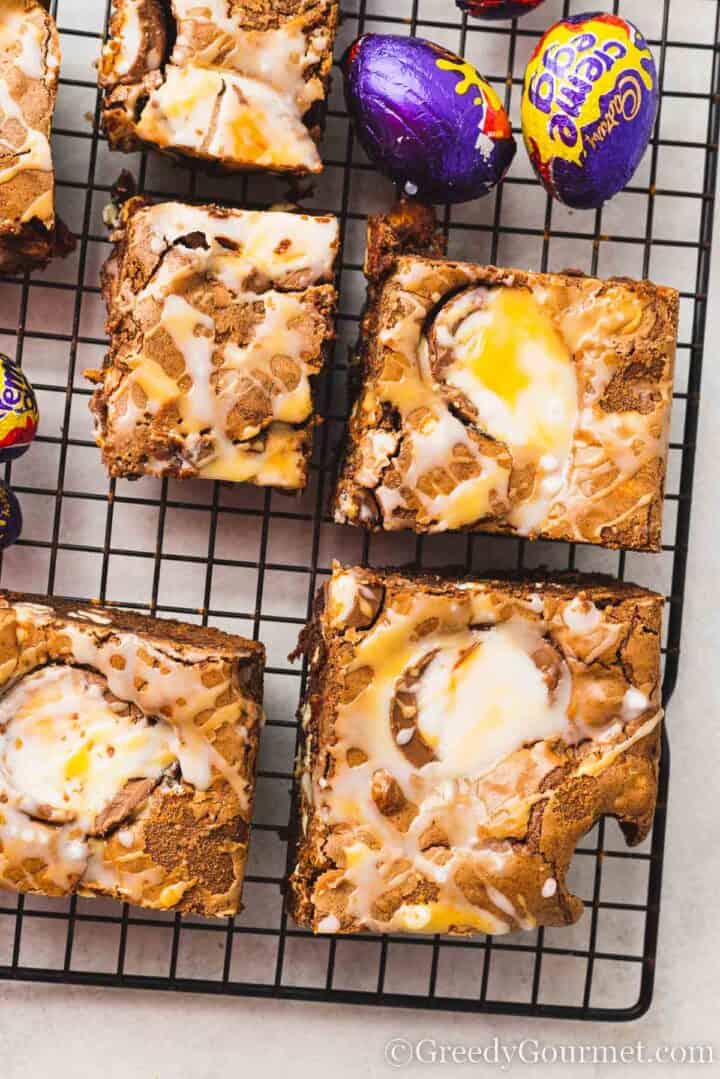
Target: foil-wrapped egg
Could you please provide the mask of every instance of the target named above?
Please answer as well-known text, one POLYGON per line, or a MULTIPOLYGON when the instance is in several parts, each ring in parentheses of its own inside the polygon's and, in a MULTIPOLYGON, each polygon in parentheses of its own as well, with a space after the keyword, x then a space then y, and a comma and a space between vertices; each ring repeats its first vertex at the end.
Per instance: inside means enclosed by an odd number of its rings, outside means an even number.
POLYGON ((551 195, 575 209, 598 208, 628 184, 646 149, 653 129, 658 103, 658 83, 655 63, 644 37, 632 23, 616 15, 599 13, 567 17, 551 27, 540 40, 526 69, 522 103, 522 127, 527 150, 540 180, 551 195))
POLYGON ((477 18, 492 19, 509 19, 521 16, 537 8, 545 0, 456 0, 460 9, 477 18))
POLYGON ((0 481, 0 549, 5 549, 16 542, 22 531, 22 514, 18 500, 14 493, 7 485, 0 481))
POLYGON ((507 114, 496 92, 471 64, 443 48, 426 40, 392 35, 368 34, 356 40, 343 59, 347 105, 360 142, 374 164, 403 188, 405 194, 415 195, 428 202, 462 202, 487 194, 503 178, 515 154, 516 146, 507 114))
POLYGON ((28 448, 35 436, 39 420, 37 404, 33 389, 20 367, 9 357, 0 352, 0 461, 4 462, 21 456, 28 448))

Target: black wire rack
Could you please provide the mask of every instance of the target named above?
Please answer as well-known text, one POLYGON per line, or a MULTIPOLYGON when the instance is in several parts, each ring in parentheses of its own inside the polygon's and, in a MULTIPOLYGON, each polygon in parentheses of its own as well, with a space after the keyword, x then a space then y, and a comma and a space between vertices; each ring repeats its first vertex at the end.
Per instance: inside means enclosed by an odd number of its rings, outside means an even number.
MULTIPOLYGON (((543 270, 576 267, 598 274, 649 276, 681 292, 681 322, 662 553, 654 556, 478 536, 368 536, 332 524, 326 510, 347 406, 347 354, 355 336, 364 292, 361 273, 366 215, 389 206, 393 192, 357 149, 343 106, 340 79, 335 77, 324 147, 325 173, 302 200, 305 207, 339 214, 343 239, 337 348, 319 393, 323 416, 308 490, 298 499, 236 486, 184 481, 107 481, 92 437, 82 368, 97 365, 106 347, 98 273, 109 248, 101 214, 120 169, 134 170, 141 189, 153 196, 253 206, 288 197, 286 185, 266 178, 209 177, 156 156, 111 154, 100 131, 94 68, 109 15, 102 4, 54 0, 64 57, 53 138, 60 211, 79 239, 76 253, 38 275, 0 280, 0 349, 18 357, 37 389, 42 415, 40 434, 31 452, 5 469, 25 511, 25 537, 1 557, 3 586, 112 603, 262 637, 268 647, 264 733, 243 914, 223 922, 139 910, 104 900, 56 900, 0 893, 0 978, 552 1017, 619 1020, 637 1018, 651 1003, 655 967, 668 779, 668 746, 664 746, 659 805, 651 839, 628 851, 614 822, 600 823, 577 851, 569 885, 585 900, 586 914, 575 927, 478 940, 416 937, 317 938, 296 928, 286 913, 283 896, 296 725, 293 718, 305 672, 286 660, 332 558, 376 564, 458 564, 474 570, 546 565, 612 572, 666 593, 664 699, 670 699, 678 669, 720 129, 720 5, 714 0, 616 0, 606 6, 638 22, 656 54, 661 90, 660 112, 650 148, 630 186, 601 211, 578 214, 552 203, 536 182, 522 149, 503 187, 483 201, 446 209, 442 218, 452 256, 543 270)), ((550 0, 518 23, 484 23, 461 16, 452 0, 353 0, 346 1, 336 55, 360 32, 412 33, 438 41, 474 61, 502 94, 517 130, 523 67, 542 30, 554 19, 592 5, 550 0)))

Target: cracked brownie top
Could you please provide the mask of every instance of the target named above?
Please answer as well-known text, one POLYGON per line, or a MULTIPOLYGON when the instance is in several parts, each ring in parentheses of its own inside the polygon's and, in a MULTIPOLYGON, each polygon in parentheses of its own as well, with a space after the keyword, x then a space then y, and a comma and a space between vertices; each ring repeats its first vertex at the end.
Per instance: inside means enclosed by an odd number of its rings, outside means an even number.
POLYGON ((239 905, 254 787, 254 770, 261 716, 263 650, 261 645, 216 631, 49 599, 6 594, 0 598, 0 883, 17 890, 61 895, 76 891, 85 895, 103 894, 149 907, 222 915, 235 913, 239 905))
POLYGON ((642 589, 585 577, 558 581, 462 580, 416 577, 336 565, 303 642, 311 663, 311 680, 302 715, 304 754, 300 764, 300 835, 291 892, 297 921, 318 931, 503 932, 573 922, 583 905, 567 888, 566 873, 577 842, 605 812, 618 818, 629 841, 636 842, 648 831, 654 810, 661 710, 659 697, 661 597, 642 589))
MULTIPOLYGON (((348 453, 336 500, 335 519, 372 528, 430 531, 477 529, 641 549, 659 549, 679 299, 675 290, 622 278, 603 281, 576 274, 542 274, 401 254, 395 258, 382 288, 371 276, 372 310, 365 322, 363 385, 351 419, 348 453)), ((371 269, 383 260, 370 249, 367 262, 371 269)))
POLYGON ((203 0, 115 0, 109 36, 100 63, 100 82, 105 90, 104 124, 112 146, 130 151, 142 142, 217 162, 227 168, 316 173, 323 169, 316 145, 320 135, 320 109, 326 97, 338 11, 337 0, 203 0))
POLYGON ((339 236, 336 218, 277 212, 250 212, 168 203, 151 206, 136 198, 124 205, 114 254, 105 267, 104 282, 111 345, 103 370, 88 373, 99 384, 92 403, 103 458, 113 476, 166 475, 242 481, 293 489, 305 485, 314 424, 312 384, 332 335, 336 293, 331 283, 339 236))

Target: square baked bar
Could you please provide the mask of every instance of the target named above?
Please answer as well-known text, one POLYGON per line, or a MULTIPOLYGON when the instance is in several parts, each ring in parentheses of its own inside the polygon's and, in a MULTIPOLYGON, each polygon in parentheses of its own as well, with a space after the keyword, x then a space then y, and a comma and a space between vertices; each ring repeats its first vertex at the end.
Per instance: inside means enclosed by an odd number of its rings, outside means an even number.
POLYGON ((114 0, 109 36, 100 62, 100 84, 104 90, 103 124, 112 148, 128 151, 147 145, 216 163, 227 170, 269 170, 300 175, 318 173, 323 169, 318 149, 332 63, 332 48, 340 8, 337 0, 135 0, 114 0))
POLYGON ((47 598, 4 593, 0 595, 0 887, 49 895, 106 896, 151 908, 223 917, 238 913, 240 902, 253 799, 261 711, 264 650, 260 644, 208 628, 47 598))
POLYGON ((5 0, 0 6, 0 271, 7 272, 44 265, 55 252, 58 239, 54 199, 54 174, 49 137, 57 93, 60 59, 60 44, 54 21, 43 5, 35 0, 5 0))
POLYGON ((347 450, 335 500, 334 520, 377 530, 413 529, 418 532, 457 530, 497 532, 639 550, 659 551, 679 302, 675 290, 621 277, 603 281, 576 273, 536 273, 446 260, 426 252, 434 246, 425 220, 415 227, 408 208, 371 223, 366 270, 369 280, 369 301, 360 348, 361 388, 350 419, 347 450))
POLYGON ((248 211, 170 203, 151 205, 137 197, 125 203, 113 238, 116 246, 103 271, 103 292, 107 302, 110 345, 102 370, 86 373, 98 385, 90 404, 96 420, 96 436, 110 475, 131 478, 147 475, 242 481, 294 490, 305 486, 315 423, 313 385, 334 332, 336 293, 332 282, 338 243, 337 219, 296 213, 248 211))
POLYGON ((335 566, 302 641, 310 663, 310 677, 301 717, 303 743, 299 763, 296 863, 291 878, 291 908, 299 925, 321 932, 497 933, 574 923, 584 906, 568 889, 566 876, 577 842, 605 813, 617 818, 629 844, 640 841, 650 828, 655 808, 660 740, 660 635, 663 597, 631 585, 574 575, 564 580, 459 580, 335 566))

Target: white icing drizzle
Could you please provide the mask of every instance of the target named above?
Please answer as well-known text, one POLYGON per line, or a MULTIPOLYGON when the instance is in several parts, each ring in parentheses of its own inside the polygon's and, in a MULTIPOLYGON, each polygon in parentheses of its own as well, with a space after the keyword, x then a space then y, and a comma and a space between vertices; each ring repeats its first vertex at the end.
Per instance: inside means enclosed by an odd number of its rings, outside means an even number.
POLYGON ((163 721, 152 724, 131 714, 127 707, 107 700, 102 685, 75 667, 45 667, 21 679, 0 701, 0 787, 5 799, 0 807, 0 867, 16 865, 25 858, 40 857, 47 863, 50 880, 66 890, 84 870, 88 855, 88 837, 97 816, 130 779, 157 778, 176 758, 174 729, 163 721))
POLYGON ((40 805, 47 807, 47 815, 56 820, 68 815, 85 821, 87 832, 95 817, 129 779, 157 776, 177 758, 172 748, 175 738, 173 727, 162 721, 152 725, 137 720, 120 701, 119 709, 106 700, 102 684, 89 680, 85 671, 62 666, 45 668, 25 677, 0 700, 0 769, 14 805, 33 816, 40 805))
MULTIPOLYGON (((312 105, 325 96, 324 75, 311 72, 321 66, 329 55, 330 33, 328 26, 306 30, 303 14, 283 19, 280 27, 247 31, 227 3, 213 2, 200 5, 191 0, 173 0, 172 10, 177 32, 170 62, 164 67, 162 84, 152 87, 136 127, 137 135, 160 146, 175 148, 226 162, 229 166, 248 166, 283 170, 301 168, 313 173, 321 172, 322 164, 317 148, 303 118, 312 105)), ((143 32, 140 16, 141 4, 127 2, 122 9, 122 24, 104 49, 103 74, 107 85, 123 80, 137 61, 143 58, 145 71, 158 67, 159 57, 142 58, 143 32)))
POLYGON ((637 718, 645 712, 649 706, 649 702, 647 696, 635 687, 630 687, 625 694, 622 705, 622 717, 626 722, 637 718))
POLYGON ((281 27, 262 31, 241 29, 233 17, 228 15, 226 2, 199 7, 193 0, 173 0, 174 11, 179 21, 178 34, 173 54, 173 63, 195 63, 203 67, 212 67, 221 55, 221 66, 267 85, 294 103, 299 118, 324 95, 323 81, 316 76, 307 78, 308 71, 322 60, 331 41, 327 28, 319 27, 308 33, 301 29, 300 20, 287 19, 281 27), (207 43, 211 30, 221 31, 207 43))
MULTIPOLYGON (((79 663, 92 667, 104 676, 111 691, 122 700, 132 701, 148 715, 161 716, 171 709, 177 735, 177 755, 183 775, 197 789, 208 789, 215 768, 230 784, 243 807, 248 805, 247 781, 218 752, 210 742, 203 728, 196 726, 195 717, 212 709, 212 730, 216 729, 224 723, 239 723, 244 707, 238 699, 220 709, 215 709, 215 700, 229 686, 228 681, 206 688, 197 668, 193 666, 192 652, 175 655, 166 646, 162 650, 130 633, 119 633, 101 642, 71 624, 63 630, 71 641, 73 658, 79 663)), ((198 653, 195 657, 196 663, 205 657, 198 653)))
POLYGON ((20 146, 14 145, 10 147, 6 144, 6 153, 18 158, 14 164, 4 167, 0 172, 0 184, 6 183, 22 172, 33 170, 49 173, 52 169, 52 162, 48 138, 43 132, 27 126, 20 104, 11 96, 6 84, 0 80, 0 108, 6 118, 16 120, 24 127, 25 137, 20 146))
POLYGON ((511 289, 490 291, 482 288, 468 290, 447 302, 435 320, 433 330, 438 346, 454 357, 445 372, 445 383, 460 390, 476 409, 478 427, 511 449, 514 467, 521 469, 533 464, 544 474, 534 495, 510 512, 508 519, 523 532, 529 532, 547 513, 552 496, 561 489, 571 450, 578 409, 578 385, 570 353, 551 322, 526 292, 511 289), (498 354, 488 357, 488 349, 498 348, 498 354), (501 306, 503 302, 511 305, 507 313, 501 306))
MULTIPOLYGON (((248 729, 260 722, 260 710, 252 700, 229 694, 230 678, 217 676, 224 668, 208 653, 187 649, 178 654, 169 642, 159 646, 133 633, 106 628, 112 619, 93 611, 78 611, 58 630, 69 649, 65 663, 37 667, 43 656, 28 645, 32 635, 52 622, 53 610, 41 604, 14 604, 16 638, 22 647, 21 663, 0 697, 0 880, 12 887, 93 893, 98 887, 138 902, 147 887, 163 882, 163 867, 145 871, 104 858, 106 840, 93 836, 104 813, 131 780, 161 781, 167 769, 179 762, 183 782, 205 791, 219 774, 231 786, 243 812, 248 812, 250 792, 239 766, 228 762, 213 745, 215 732, 227 724, 247 739, 248 729), (43 869, 25 867, 30 859, 38 859, 43 869), (203 671, 209 671, 211 686, 204 685, 203 671), (215 705, 225 695, 228 703, 215 705)), ((168 886, 153 901, 154 906, 173 906, 189 883, 168 886)), ((116 832, 119 845, 131 852, 138 838, 135 825, 126 824, 116 832)))
POLYGON ((0 169, 0 186, 9 183, 22 173, 30 171, 45 173, 50 175, 50 188, 38 195, 26 208, 21 217, 23 223, 36 218, 51 228, 54 222, 54 200, 51 181, 53 169, 49 140, 50 116, 42 129, 32 126, 25 115, 24 94, 31 95, 36 88, 54 95, 57 78, 57 65, 53 50, 58 47, 46 25, 47 17, 40 7, 30 11, 11 0, 7 0, 0 9, 0 52, 13 52, 12 64, 21 75, 24 84, 22 95, 16 88, 12 92, 6 79, 0 77, 0 112, 4 134, 0 136, 0 150, 9 163, 0 169))
POLYGON ((152 94, 137 125, 138 136, 161 146, 189 150, 227 163, 250 162, 256 167, 274 169, 301 167, 312 173, 321 172, 321 161, 315 144, 288 98, 262 82, 229 72, 195 67, 175 67, 170 65, 165 68, 164 84, 152 94))
MULTIPOLYGON (((206 209, 168 202, 139 212, 143 228, 150 228, 150 245, 167 252, 154 276, 139 295, 120 290, 116 308, 130 310, 150 297, 161 305, 158 327, 167 333, 184 361, 183 377, 190 379, 190 390, 183 390, 146 351, 144 339, 139 350, 127 357, 128 377, 120 382, 109 402, 121 399, 124 407, 109 410, 115 445, 132 436, 145 411, 153 417, 169 405, 176 406, 190 474, 200 473, 204 478, 252 482, 294 488, 303 483, 306 433, 298 426, 310 420, 313 408, 310 378, 321 368, 323 340, 313 342, 314 310, 302 289, 331 279, 338 242, 337 219, 276 212, 233 211, 223 216, 206 209), (233 301, 261 308, 248 343, 217 342, 216 318, 197 309, 179 292, 192 276, 218 282, 232 293, 233 301), (252 408, 241 429, 235 414, 243 393, 252 390, 269 404, 261 419, 252 408), (176 242, 184 236, 199 232, 205 236, 208 247, 190 248, 176 242), (143 391, 140 404, 131 391, 136 382, 143 391)), ((145 471, 161 476, 168 464, 151 458, 145 471)))
MULTIPOLYGON (((161 251, 189 233, 202 232, 211 243, 210 250, 196 249, 186 255, 200 270, 211 270, 229 287, 238 291, 252 272, 260 274, 276 287, 297 289, 332 280, 339 239, 339 226, 336 217, 275 211, 227 210, 218 213, 211 208, 174 202, 166 202, 147 207, 134 216, 148 229, 150 241, 156 240, 161 251), (236 250, 228 250, 217 243, 220 238, 236 244, 236 250)), ((162 288, 179 268, 173 269, 164 265, 155 279, 156 288, 162 288)))
POLYGON ((159 323, 166 331, 183 358, 186 371, 192 379, 192 385, 186 396, 187 420, 198 430, 213 426, 215 409, 210 377, 212 373, 213 338, 215 327, 214 320, 191 306, 183 297, 172 294, 165 296, 159 323))
POLYGON ((0 49, 4 50, 18 44, 20 51, 14 62, 25 77, 30 80, 43 80, 45 73, 45 62, 44 57, 45 35, 42 23, 36 19, 28 16, 28 11, 22 11, 10 0, 5 0, 0 25, 0 49))
MULTIPOLYGON (((510 876, 507 889, 502 884, 513 858, 512 846, 489 841, 521 834, 533 804, 556 797, 553 789, 541 793, 542 779, 565 760, 554 747, 576 745, 591 737, 593 746, 576 765, 577 775, 596 775, 661 721, 657 710, 628 737, 626 709, 617 710, 608 702, 606 718, 589 725, 580 707, 570 707, 572 680, 567 664, 556 654, 554 674, 548 676, 548 625, 532 603, 513 600, 513 610, 480 583, 468 583, 445 595, 409 591, 387 606, 366 633, 355 640, 352 660, 345 670, 345 685, 351 684, 354 672, 364 675, 359 690, 336 705, 332 744, 325 749, 334 767, 322 766, 322 783, 315 779, 305 797, 331 835, 325 844, 342 873, 328 888, 353 886, 342 912, 371 931, 446 932, 451 928, 489 932, 532 927, 535 923, 510 876), (438 886, 437 898, 420 903, 400 903, 386 917, 375 904, 394 887, 415 879, 418 873, 438 886), (389 775, 402 795, 385 810, 372 793, 377 775, 389 775), (455 874, 469 869, 482 884, 489 903, 469 900, 455 874), (435 830, 442 857, 424 849, 435 830), (425 747, 420 761, 411 751, 416 733, 425 747), (401 827, 394 816, 404 806, 412 810, 401 827), (394 726, 400 714, 405 725, 394 726)), ((363 574, 336 566, 327 589, 328 611, 343 614, 354 609, 363 574)), ((550 876, 540 888, 543 899, 556 895, 559 881, 550 876)), ((570 632, 583 634, 582 624, 570 632)))
POLYGON ((340 921, 333 915, 328 915, 318 923, 318 932, 323 933, 336 933, 340 927, 340 921))
POLYGON ((553 878, 549 876, 543 884, 541 891, 543 898, 551 898, 557 893, 557 881, 553 878))
POLYGON ((71 611, 71 616, 82 620, 86 620, 98 625, 110 625, 112 621, 110 618, 95 611, 86 610, 71 611))
POLYGON ((573 633, 584 634, 590 633, 597 629, 603 619, 601 613, 591 601, 577 597, 563 609, 563 620, 565 624, 573 633))
POLYGON ((477 526, 508 529, 522 535, 548 535, 599 543, 603 529, 621 525, 657 497, 659 489, 648 482, 635 496, 630 482, 652 461, 665 462, 672 390, 673 342, 663 341, 671 376, 632 390, 652 407, 608 409, 599 405, 622 359, 622 339, 637 332, 652 302, 622 285, 531 274, 527 287, 477 285, 478 268, 449 262, 442 273, 432 261, 405 257, 384 289, 381 310, 388 312, 371 347, 370 376, 354 409, 366 418, 357 446, 358 467, 353 465, 337 506, 337 520, 369 519, 362 488, 373 490, 386 529, 409 527, 407 509, 413 509, 424 530, 439 531, 477 526), (402 418, 402 430, 376 438, 376 421, 383 403, 390 404, 402 418), (491 446, 472 437, 474 432, 496 440, 491 446), (390 482, 384 482, 391 454, 395 455, 390 482))

